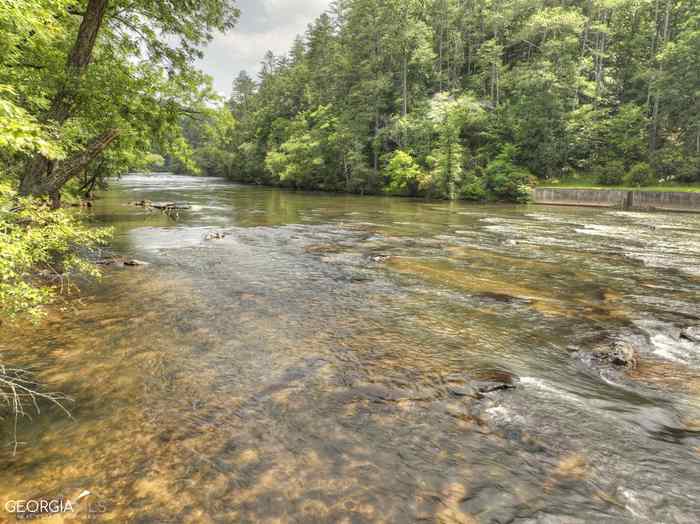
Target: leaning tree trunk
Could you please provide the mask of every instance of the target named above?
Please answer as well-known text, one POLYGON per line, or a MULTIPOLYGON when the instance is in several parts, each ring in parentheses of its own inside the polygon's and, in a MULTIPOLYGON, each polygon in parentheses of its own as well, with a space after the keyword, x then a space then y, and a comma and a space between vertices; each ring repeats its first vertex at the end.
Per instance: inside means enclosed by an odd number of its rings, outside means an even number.
MULTIPOLYGON (((66 66, 66 80, 55 95, 50 108, 44 119, 60 126, 66 122, 73 112, 76 98, 82 78, 90 62, 97 37, 106 12, 109 0, 89 0, 78 31, 77 37, 69 54, 66 66)), ((50 195, 54 204, 58 203, 58 194, 61 188, 75 172, 70 169, 71 175, 66 179, 64 167, 58 167, 55 162, 38 153, 29 164, 20 185, 20 194, 37 196, 50 195)), ((60 164, 69 166, 84 160, 86 154, 90 156, 94 146, 92 142, 84 151, 60 164)), ((104 136, 96 138, 96 142, 104 142, 104 136)), ((107 134, 114 133, 111 129, 107 134)), ((115 135, 108 143, 114 140, 115 135)))

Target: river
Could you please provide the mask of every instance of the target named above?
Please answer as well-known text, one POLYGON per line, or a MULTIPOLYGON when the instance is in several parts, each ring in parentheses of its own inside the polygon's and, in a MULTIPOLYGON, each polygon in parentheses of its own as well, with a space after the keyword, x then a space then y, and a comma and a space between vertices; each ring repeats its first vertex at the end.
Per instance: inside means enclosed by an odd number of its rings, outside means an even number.
MULTIPOLYGON (((700 507, 700 342, 689 329, 700 324, 700 215, 636 213, 597 209, 428 202, 418 200, 305 193, 231 184, 223 180, 162 175, 125 176, 91 210, 98 222, 115 227, 113 251, 150 263, 144 267, 107 268, 101 282, 84 285, 82 297, 54 308, 39 326, 0 331, 3 363, 29 368, 47 389, 70 395, 72 419, 50 404, 18 424, 18 452, 12 455, 11 419, 4 420, 0 461, 0 501, 75 495, 88 489, 98 521, 123 523, 294 522, 421 522, 460 523, 697 522, 700 507), (193 206, 176 220, 127 203, 142 199, 189 202, 193 206), (621 346, 634 349, 635 361, 626 366, 607 357, 606 348, 621 346), (213 231, 225 233, 225 239, 204 240, 213 231)), ((69 521, 90 516, 85 511, 53 518, 69 521)))

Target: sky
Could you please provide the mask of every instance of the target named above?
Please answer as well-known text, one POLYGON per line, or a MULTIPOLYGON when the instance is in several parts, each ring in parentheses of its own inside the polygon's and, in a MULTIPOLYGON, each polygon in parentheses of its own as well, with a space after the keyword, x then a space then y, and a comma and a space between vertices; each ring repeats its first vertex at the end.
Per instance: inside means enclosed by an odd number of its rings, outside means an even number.
POLYGON ((199 67, 214 78, 214 88, 226 97, 230 94, 232 81, 241 70, 247 70, 254 78, 264 54, 268 49, 277 54, 283 54, 289 50, 296 35, 304 33, 308 24, 328 8, 330 0, 238 0, 237 4, 242 13, 237 26, 226 34, 218 34, 204 51, 204 58, 199 61, 199 67))

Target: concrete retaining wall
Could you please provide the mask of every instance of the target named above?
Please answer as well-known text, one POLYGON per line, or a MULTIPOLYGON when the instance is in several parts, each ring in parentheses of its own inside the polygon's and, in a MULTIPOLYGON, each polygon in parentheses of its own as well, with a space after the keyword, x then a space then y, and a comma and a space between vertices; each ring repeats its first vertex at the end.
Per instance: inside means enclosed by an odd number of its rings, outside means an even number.
POLYGON ((533 193, 533 202, 537 204, 586 206, 599 207, 605 207, 635 210, 656 210, 667 211, 700 212, 700 193, 637 191, 593 189, 536 188, 533 193))

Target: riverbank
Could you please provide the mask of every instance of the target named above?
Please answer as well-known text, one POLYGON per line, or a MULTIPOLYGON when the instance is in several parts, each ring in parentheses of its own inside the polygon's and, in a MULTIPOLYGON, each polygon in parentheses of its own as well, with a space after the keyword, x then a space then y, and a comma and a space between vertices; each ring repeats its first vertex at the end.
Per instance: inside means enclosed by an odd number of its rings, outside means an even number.
POLYGON ((532 195, 532 203, 547 205, 562 205, 613 208, 628 210, 689 212, 700 213, 700 192, 655 191, 641 190, 583 188, 566 188, 540 187, 534 189, 532 195))

